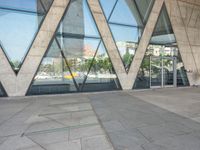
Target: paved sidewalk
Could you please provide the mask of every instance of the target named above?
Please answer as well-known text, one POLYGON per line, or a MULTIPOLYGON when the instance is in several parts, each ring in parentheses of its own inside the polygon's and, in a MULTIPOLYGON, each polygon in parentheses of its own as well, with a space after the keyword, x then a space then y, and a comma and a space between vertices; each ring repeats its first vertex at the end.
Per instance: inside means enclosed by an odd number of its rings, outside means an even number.
POLYGON ((99 123, 95 114, 92 108, 88 98, 85 96, 58 96, 36 97, 28 98, 9 101, 4 100, 0 100, 0 150, 113 150, 112 146, 99 123))
POLYGON ((162 89, 158 90, 138 91, 123 92, 102 94, 92 95, 89 96, 92 101, 92 104, 111 140, 114 146, 115 150, 200 150, 200 123, 196 122, 200 120, 190 118, 189 116, 197 117, 200 113, 200 89, 193 89, 187 88, 185 89, 162 89))
POLYGON ((141 91, 111 92, 84 94, 74 94, 50 96, 44 96, 20 98, 8 99, 10 98, 0 98, 0 150, 115 150, 200 150, 200 88, 184 88, 180 89, 164 89, 141 91))

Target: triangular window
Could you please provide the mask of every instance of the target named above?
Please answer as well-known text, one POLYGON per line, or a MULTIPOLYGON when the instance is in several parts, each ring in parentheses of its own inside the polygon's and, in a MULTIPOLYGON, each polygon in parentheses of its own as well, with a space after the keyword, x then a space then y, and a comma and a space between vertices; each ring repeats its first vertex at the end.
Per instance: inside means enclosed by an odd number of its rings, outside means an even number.
POLYGON ((27 54, 36 35, 39 30, 41 24, 44 19, 46 14, 50 7, 53 0, 0 0, 0 44, 2 47, 15 73, 19 73, 18 72, 27 54))
POLYGON ((182 61, 178 46, 176 40, 169 17, 167 11, 166 6, 164 5, 159 16, 157 23, 151 38, 150 43, 148 47, 146 52, 135 82, 134 88, 137 89, 151 88, 158 87, 165 87, 184 86, 188 86, 189 84, 183 62, 182 61))
POLYGON ((97 28, 89 8, 86 0, 75 0, 70 2, 68 9, 62 20, 54 39, 47 53, 44 57, 37 73, 35 77, 28 93, 29 95, 38 94, 48 94, 67 93, 72 92, 95 91, 99 91, 110 89, 108 90, 113 90, 120 89, 118 79, 116 75, 113 70, 112 64, 107 62, 109 58, 103 44, 97 28), (94 63, 97 59, 100 60, 98 65, 99 67, 94 71, 94 63), (106 66, 110 68, 105 68, 106 66), (104 88, 101 86, 104 85, 104 88), (115 81, 113 84, 113 80, 115 81))
POLYGON ((0 97, 6 97, 7 95, 1 83, 0 84, 0 97))
POLYGON ((104 12, 111 31, 120 55, 124 64, 125 70, 128 72, 134 56, 138 46, 143 30, 150 13, 152 7, 154 2, 154 0, 144 0, 140 1, 134 0, 112 0, 108 2, 108 0, 100 0, 100 3, 102 7, 104 12))

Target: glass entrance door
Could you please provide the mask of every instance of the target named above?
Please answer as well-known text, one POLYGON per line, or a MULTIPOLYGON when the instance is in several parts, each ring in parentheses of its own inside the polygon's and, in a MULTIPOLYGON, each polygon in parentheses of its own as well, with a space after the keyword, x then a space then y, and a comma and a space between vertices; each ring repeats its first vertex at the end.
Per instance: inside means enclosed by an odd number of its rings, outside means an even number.
POLYGON ((150 87, 153 88, 173 87, 176 87, 176 57, 156 57, 152 56, 150 59, 150 87))
POLYGON ((150 60, 150 85, 153 89, 153 87, 158 87, 158 88, 162 86, 162 59, 159 57, 151 57, 150 60))

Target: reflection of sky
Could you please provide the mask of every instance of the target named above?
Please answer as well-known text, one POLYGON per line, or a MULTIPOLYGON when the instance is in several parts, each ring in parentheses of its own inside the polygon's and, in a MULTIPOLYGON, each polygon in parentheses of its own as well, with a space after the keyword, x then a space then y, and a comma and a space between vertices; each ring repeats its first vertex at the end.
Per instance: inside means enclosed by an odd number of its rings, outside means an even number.
POLYGON ((129 27, 116 25, 110 25, 111 29, 116 41, 119 42, 119 41, 123 41, 126 42, 124 41, 130 42, 128 41, 134 42, 138 42, 138 28, 129 27))
POLYGON ((100 2, 103 8, 106 18, 107 18, 107 20, 110 15, 113 8, 115 4, 116 0, 100 0, 100 2))
MULTIPOLYGON (((13 61, 18 60, 20 62, 25 55, 33 39, 38 27, 38 17, 36 14, 32 14, 15 11, 10 11, 2 9, 0 9, 0 40, 9 58, 13 61)), ((0 0, 0 7, 4 7, 17 9, 26 10, 36 11, 37 7, 36 0, 0 0)))
POLYGON ((127 25, 131 25, 138 26, 138 24, 134 15, 133 12, 132 13, 129 7, 125 1, 126 0, 118 0, 118 2, 109 21, 112 22, 119 23, 127 25))
POLYGON ((25 14, 21 14, 13 12, 8 12, 8 13, 3 10, 0 10, 0 14, 3 13, 5 13, 4 14, 0 16, 0 28, 1 26, 0 33, 0 39, 2 44, 6 51, 6 52, 11 59, 14 60, 21 60, 27 51, 30 45, 37 30, 38 26, 38 17, 35 15, 25 14))
POLYGON ((109 22, 118 23, 126 25, 129 25, 138 26, 138 24, 134 15, 131 11, 125 0, 118 0, 118 1, 115 7, 113 13, 112 10, 116 2, 116 0, 100 0, 100 2, 102 6, 107 19, 111 15, 111 17, 109 21, 109 22), (112 12, 112 16, 111 13, 111 11, 112 12))
MULTIPOLYGON (((33 14, 23 13, 16 11, 5 11, 7 10, 0 9, 0 40, 2 44, 5 49, 8 56, 13 61, 17 60, 21 61, 22 59, 25 55, 31 43, 38 28, 38 16, 33 14)), ((4 7, 18 9, 22 10, 37 11, 37 0, 0 0, 0 7, 4 7)), ((85 35, 88 36, 92 36, 99 37, 98 31, 87 4, 86 0, 83 0, 84 25, 85 31, 85 35)), ((135 38, 133 35, 127 38, 127 35, 126 37, 121 34, 120 38, 125 39, 130 41, 135 38)), ((87 42, 95 49, 95 51, 97 46, 95 42, 87 42)), ((111 0, 107 1, 108 5, 111 3, 115 2, 114 0, 111 0)), ((104 52, 103 48, 99 48, 100 50, 98 51, 104 52)), ((117 6, 122 8, 119 9, 122 9, 126 6, 122 5, 124 6, 117 6)), ((125 31, 123 31, 119 30, 118 36, 119 34, 125 31)), ((128 36, 131 35, 130 33, 128 36)))
POLYGON ((90 47, 93 52, 95 53, 98 47, 97 55, 105 55, 103 54, 107 53, 104 46, 102 42, 100 44, 100 40, 94 39, 87 39, 87 37, 84 41, 85 45, 86 47, 86 45, 90 47))
POLYGON ((92 16, 87 4, 86 0, 83 0, 83 5, 84 21, 84 26, 85 34, 86 36, 90 36, 99 37, 98 31, 92 16))
POLYGON ((25 10, 32 11, 36 12, 37 10, 37 0, 0 0, 0 7, 9 8, 11 8, 21 10, 25 10))
MULTIPOLYGON (((137 27, 130 27, 130 24, 132 26, 138 26, 136 19, 130 9, 125 0, 118 0, 118 2, 113 12, 109 21, 110 23, 111 21, 110 27, 115 40, 117 44, 117 45, 124 44, 127 42, 133 42, 138 43, 139 36, 139 32, 137 27), (123 24, 121 25, 115 25, 117 24, 123 24), (128 24, 129 26, 127 26, 128 24), (116 24, 113 24, 114 23, 116 24)), ((116 0, 100 0, 100 2, 103 8, 105 14, 107 18, 109 17, 115 4, 116 0)), ((124 55, 126 51, 126 47, 124 46, 120 47, 118 47, 119 50, 121 55, 124 55)))

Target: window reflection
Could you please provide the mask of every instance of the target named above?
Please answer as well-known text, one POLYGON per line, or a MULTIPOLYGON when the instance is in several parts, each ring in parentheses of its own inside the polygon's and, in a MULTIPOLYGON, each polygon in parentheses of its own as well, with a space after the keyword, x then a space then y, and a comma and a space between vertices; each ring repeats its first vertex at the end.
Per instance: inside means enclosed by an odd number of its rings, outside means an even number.
POLYGON ((138 44, 146 22, 144 21, 148 16, 152 7, 153 0, 147 0, 139 2, 138 1, 128 0, 113 0, 108 2, 107 0, 100 0, 100 3, 102 7, 106 17, 112 33, 114 39, 120 55, 124 64, 125 70, 128 72, 129 69, 136 51, 137 47, 138 44))
POLYGON ((187 77, 187 74, 184 68, 184 65, 181 58, 180 54, 172 28, 166 9, 165 5, 161 12, 157 23, 155 28, 149 45, 146 51, 143 61, 139 70, 137 78, 134 87, 135 89, 139 89, 150 88, 150 82, 154 86, 156 83, 159 87, 163 84, 165 86, 170 85, 174 86, 173 85, 175 81, 173 80, 176 80, 176 85, 179 86, 188 86, 189 84, 187 77), (161 79, 163 75, 163 83, 162 83, 161 79), (152 61, 149 59, 155 59, 152 61), (154 61, 156 59, 160 61, 154 61), (173 78, 176 77, 176 79, 173 78))
POLYGON ((135 0, 136 6, 137 7, 142 19, 142 22, 145 23, 146 23, 148 18, 151 11, 152 6, 153 8, 154 0, 135 0))
MULTIPOLYGON (((41 6, 42 1, 38 0, 0 0, 0 27, 1 25, 0 34, 0 43, 7 56, 9 60, 11 65, 16 73, 17 73, 20 68, 21 64, 24 59, 27 52, 36 34, 39 29, 40 24, 45 15, 46 11, 46 9, 41 6)), ((48 1, 48 5, 49 4, 53 1, 51 0, 52 1, 48 1)))
POLYGON ((83 87, 83 91, 95 91, 102 90, 118 89, 120 88, 119 85, 116 74, 115 73, 110 60, 103 44, 104 43, 101 43, 93 60, 91 60, 92 62, 92 64, 90 68, 89 74, 87 75, 87 79, 83 87), (99 84, 101 86, 95 86, 99 84))
POLYGON ((33 83, 28 94, 42 94, 76 92, 89 91, 116 90, 120 88, 117 78, 104 46, 102 42, 95 23, 91 15, 91 13, 88 7, 86 0, 75 0, 70 3, 69 8, 64 17, 59 27, 54 40, 50 48, 44 58, 39 69, 37 74, 34 79, 33 83))
POLYGON ((1 83, 0 84, 0 97, 6 97, 7 96, 5 91, 1 83))

